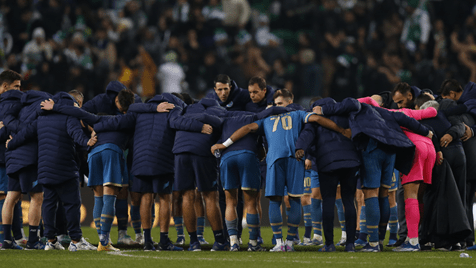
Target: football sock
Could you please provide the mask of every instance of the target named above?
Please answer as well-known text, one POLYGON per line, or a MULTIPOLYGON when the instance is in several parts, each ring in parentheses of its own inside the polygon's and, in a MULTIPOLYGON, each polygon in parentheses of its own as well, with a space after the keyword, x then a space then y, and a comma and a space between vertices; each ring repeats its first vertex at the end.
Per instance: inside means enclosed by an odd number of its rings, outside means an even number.
POLYGON ((38 226, 35 226, 29 225, 29 233, 28 242, 29 244, 33 244, 39 241, 38 232, 38 226))
POLYGON ((369 242, 374 243, 378 243, 379 240, 378 227, 380 220, 380 212, 378 198, 376 197, 366 198, 365 201, 367 231, 369 235, 369 242))
POLYGON ((379 198, 380 217, 379 228, 379 240, 383 241, 385 238, 387 225, 389 220, 390 214, 390 210, 388 196, 386 197, 379 198))
POLYGON ((390 239, 392 239, 396 240, 396 236, 398 229, 398 212, 397 205, 395 206, 390 208, 390 216, 389 220, 390 234, 390 239), (394 234, 394 238, 393 236, 394 234))
POLYGON ((177 234, 177 236, 183 236, 184 234, 183 221, 183 217, 181 216, 179 217, 174 217, 174 222, 177 234))
POLYGON ((109 241, 109 236, 112 224, 115 214, 115 208, 116 196, 114 195, 104 195, 103 198, 104 203, 103 208, 101 215, 101 230, 100 241, 103 246, 107 245, 109 241))
MULTIPOLYGON (((205 217, 197 217, 197 235, 199 236, 203 236, 205 225, 205 217)), ((239 226, 235 227, 238 228, 238 227, 239 226)))
POLYGON ((225 237, 223 231, 223 229, 215 231, 213 231, 213 232, 215 239, 215 241, 222 244, 226 242, 225 237))
POLYGON ((102 234, 101 233, 101 215, 103 208, 103 197, 101 196, 102 197, 95 196, 94 206, 93 211, 93 215, 94 221, 97 231, 98 235, 102 234))
POLYGON ((132 227, 133 227, 135 234, 140 234, 141 232, 141 225, 140 210, 140 206, 137 206, 131 205, 131 209, 130 210, 132 227))
POLYGON ((169 241, 168 232, 160 232, 160 244, 164 245, 168 245, 167 244, 169 241))
POLYGON ((196 242, 198 242, 197 232, 196 231, 194 232, 188 232, 190 239, 190 244, 192 244, 196 242))
POLYGON ((115 204, 116 214, 117 219, 118 231, 125 230, 127 230, 128 216, 128 204, 127 199, 117 199, 115 204))
POLYGON ((144 242, 145 244, 152 243, 151 233, 151 229, 144 229, 146 228, 143 229, 144 235, 144 242))
POLYGON ((3 200, 0 200, 0 241, 3 242, 4 238, 3 230, 2 221, 2 210, 5 199, 1 199, 3 200))
POLYGON ((247 213, 246 217, 248 228, 249 226, 249 239, 252 240, 257 240, 259 235, 260 225, 259 218, 259 214, 253 214, 247 213))
POLYGON ((10 241, 11 243, 12 239, 12 234, 11 229, 12 225, 10 224, 4 224, 2 225, 3 229, 4 240, 2 240, 2 242, 6 240, 6 241, 10 241))
POLYGON ((343 206, 342 199, 336 199, 335 204, 337 209, 339 222, 341 227, 341 230, 345 232, 346 231, 345 220, 345 214, 343 206))
POLYGON ((225 220, 226 225, 228 233, 229 236, 233 236, 233 235, 237 236, 238 234, 238 221, 239 220, 235 219, 231 221, 225 220))
POLYGON ((310 238, 312 228, 311 209, 311 205, 305 205, 307 206, 303 206, 304 222, 305 228, 305 232, 304 237, 310 238))
POLYGON ((269 217, 271 228, 272 226, 273 235, 276 240, 281 239, 282 239, 282 227, 283 221, 281 212, 280 207, 281 202, 273 201, 270 200, 269 207, 269 217))
POLYGON ((366 241, 367 241, 368 231, 367 233, 366 215, 366 211, 365 206, 362 206, 361 210, 360 219, 360 230, 359 239, 366 241))
POLYGON ((407 223, 408 233, 408 238, 417 238, 418 236, 418 227, 420 219, 419 207, 417 198, 415 199, 409 198, 405 200, 405 215, 407 223))
POLYGON ((292 241, 296 237, 298 237, 298 229, 301 218, 301 200, 297 198, 289 198, 289 202, 291 206, 290 211, 289 209, 288 223, 287 221, 288 229, 287 238, 285 239, 292 241))
POLYGON ((316 234, 322 236, 322 211, 321 204, 322 200, 321 199, 317 199, 311 198, 311 205, 312 209, 311 213, 312 223, 314 234, 316 234))
POLYGON ((22 203, 20 199, 15 205, 14 208, 12 222, 12 226, 13 238, 16 240, 23 238, 24 236, 22 232, 23 223, 22 218, 23 217, 22 212, 22 206, 21 208, 22 203))

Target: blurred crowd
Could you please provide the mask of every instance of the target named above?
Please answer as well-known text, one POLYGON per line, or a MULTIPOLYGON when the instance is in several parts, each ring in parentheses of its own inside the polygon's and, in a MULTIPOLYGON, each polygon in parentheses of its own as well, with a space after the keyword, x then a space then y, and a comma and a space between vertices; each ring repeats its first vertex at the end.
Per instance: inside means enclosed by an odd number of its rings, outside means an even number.
POLYGON ((22 74, 25 80, 23 88, 27 90, 40 90, 52 93, 76 89, 84 93, 86 100, 102 92, 109 81, 118 80, 144 98, 163 92, 186 92, 197 98, 203 97, 213 86, 213 80, 220 73, 228 74, 241 87, 246 88, 250 77, 259 76, 266 78, 268 84, 276 88, 287 88, 293 92, 297 100, 305 101, 316 95, 331 96, 338 101, 349 96, 358 97, 392 89, 397 82, 404 82, 437 91, 444 79, 455 78, 462 84, 476 80, 476 0, 180 0, 0 0, 1 71, 11 69, 22 74))

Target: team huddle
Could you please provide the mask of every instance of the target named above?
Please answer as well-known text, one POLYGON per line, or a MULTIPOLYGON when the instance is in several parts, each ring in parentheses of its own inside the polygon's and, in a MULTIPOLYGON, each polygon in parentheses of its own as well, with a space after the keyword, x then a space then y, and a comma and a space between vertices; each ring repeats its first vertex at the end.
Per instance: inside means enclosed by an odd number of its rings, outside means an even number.
POLYGON ((273 233, 273 252, 292 252, 295 246, 321 246, 318 251, 327 252, 337 251, 334 242, 334 209, 336 205, 343 234, 337 246, 343 246, 346 252, 354 252, 359 245, 361 252, 382 252, 388 225, 390 229, 389 247, 396 251, 417 251, 435 248, 444 250, 475 249, 472 204, 476 189, 476 141, 474 137, 476 109, 476 84, 470 82, 464 89, 454 80, 445 80, 438 95, 400 82, 392 91, 359 99, 347 98, 340 102, 327 98, 314 97, 308 110, 293 102, 293 94, 286 89, 274 90, 260 77, 251 77, 247 89, 241 88, 225 74, 217 75, 214 90, 198 102, 186 94, 162 93, 144 101, 118 81, 109 82, 104 93, 83 104, 83 97, 80 91, 60 92, 53 96, 41 91, 20 92, 22 76, 8 69, 0 74, 0 137, 4 146, 0 146, 0 249, 64 250, 63 244, 67 240, 69 250, 120 251, 111 244, 110 233, 115 216, 118 224, 118 244, 143 245, 144 250, 182 251, 185 244, 184 225, 189 235, 189 251, 199 251, 206 242, 203 236, 206 214, 215 238, 212 251, 239 251, 242 244, 241 218, 245 218, 249 229, 248 251, 265 251, 260 230, 262 215, 260 199, 262 189, 269 200, 269 220, 273 233), (93 216, 100 242, 96 248, 82 236, 80 221, 80 185, 85 174, 88 185, 94 192, 93 216), (19 206, 23 194, 30 194, 28 240, 22 233, 19 206), (159 205, 160 242, 154 243, 151 233, 156 197, 159 205), (136 239, 127 235, 129 195, 131 202, 130 216, 136 239), (171 216, 178 231, 175 244, 168 236, 171 216), (286 207, 288 232, 284 240, 282 204, 286 207), (298 231, 303 214, 305 233, 301 241, 298 231))

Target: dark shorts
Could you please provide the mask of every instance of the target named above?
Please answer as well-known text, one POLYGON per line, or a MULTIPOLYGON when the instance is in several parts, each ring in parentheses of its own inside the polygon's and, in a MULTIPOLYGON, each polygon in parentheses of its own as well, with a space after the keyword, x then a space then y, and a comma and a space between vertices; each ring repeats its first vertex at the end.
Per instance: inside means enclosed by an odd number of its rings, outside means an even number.
POLYGON ((132 182, 131 191, 139 193, 149 193, 168 194, 172 194, 172 187, 174 180, 174 176, 173 172, 168 174, 164 174, 156 176, 135 176, 132 182))
POLYGON ((37 174, 38 169, 36 165, 35 166, 31 166, 24 168, 13 174, 9 176, 8 185, 8 191, 14 191, 21 192, 24 194, 32 192, 43 192, 42 186, 38 182, 38 172, 37 174))
POLYGON ((7 175, 6 174, 6 170, 5 166, 0 166, 0 194, 7 194, 8 188, 8 182, 9 180, 7 175))
POLYGON ((199 192, 213 191, 217 191, 217 180, 218 176, 217 161, 215 157, 208 157, 187 153, 175 154, 175 171, 174 190, 181 191, 198 189, 199 192))

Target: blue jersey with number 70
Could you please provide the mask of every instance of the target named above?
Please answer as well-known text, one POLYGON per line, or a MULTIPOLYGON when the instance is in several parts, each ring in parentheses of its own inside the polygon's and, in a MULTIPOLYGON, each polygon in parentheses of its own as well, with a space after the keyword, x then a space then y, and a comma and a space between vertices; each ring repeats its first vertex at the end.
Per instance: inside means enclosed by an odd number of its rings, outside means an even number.
POLYGON ((264 131, 268 145, 268 152, 266 160, 268 165, 272 165, 277 159, 289 157, 294 157, 295 151, 295 145, 301 131, 304 123, 307 123, 309 117, 315 113, 310 113, 303 111, 295 111, 291 112, 268 117, 254 122, 259 125, 259 131, 264 131))

